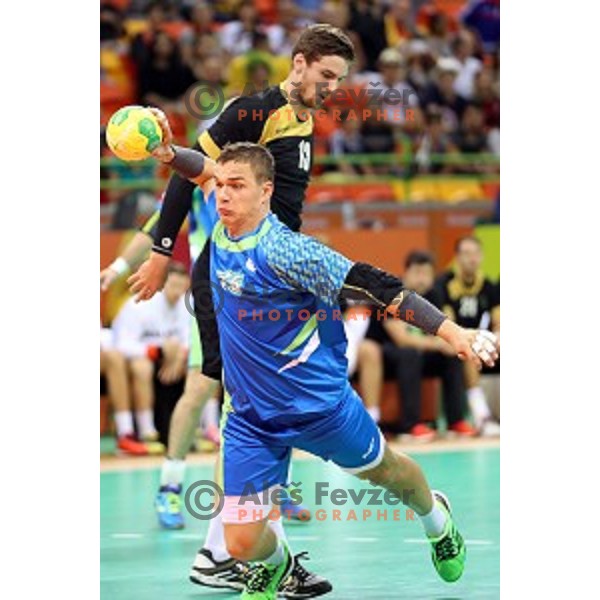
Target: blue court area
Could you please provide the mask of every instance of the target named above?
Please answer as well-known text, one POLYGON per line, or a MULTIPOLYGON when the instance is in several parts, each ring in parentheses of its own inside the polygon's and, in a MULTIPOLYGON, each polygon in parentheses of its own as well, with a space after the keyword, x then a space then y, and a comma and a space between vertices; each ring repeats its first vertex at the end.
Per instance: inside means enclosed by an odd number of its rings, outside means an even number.
MULTIPOLYGON (((450 497, 457 523, 467 543, 467 564, 462 580, 449 585, 439 579, 430 560, 429 547, 419 522, 408 520, 404 506, 367 506, 365 501, 358 506, 351 502, 344 506, 335 506, 329 498, 315 507, 314 491, 316 482, 329 482, 329 487, 360 491, 372 487, 319 460, 294 459, 293 480, 302 482, 302 495, 309 507, 322 509, 325 520, 286 524, 287 535, 294 552, 307 550, 312 558, 304 565, 327 578, 333 583, 334 591, 323 598, 343 600, 391 599, 395 598, 427 600, 490 599, 499 598, 500 558, 500 453, 498 448, 475 449, 411 454, 423 468, 432 487, 442 490, 450 497), (353 508, 358 520, 347 520, 353 508), (377 519, 377 510, 388 512, 386 521, 381 513, 377 519), (340 520, 334 520, 334 510, 339 510, 340 520), (362 510, 372 510, 373 516, 365 515, 362 510)), ((101 597, 107 600, 222 599, 235 598, 240 594, 203 588, 189 582, 188 573, 196 552, 202 544, 208 524, 187 515, 186 529, 176 532, 160 531, 153 510, 153 497, 159 481, 159 468, 101 473, 101 597)), ((212 468, 209 464, 189 467, 187 481, 212 478, 212 468)))

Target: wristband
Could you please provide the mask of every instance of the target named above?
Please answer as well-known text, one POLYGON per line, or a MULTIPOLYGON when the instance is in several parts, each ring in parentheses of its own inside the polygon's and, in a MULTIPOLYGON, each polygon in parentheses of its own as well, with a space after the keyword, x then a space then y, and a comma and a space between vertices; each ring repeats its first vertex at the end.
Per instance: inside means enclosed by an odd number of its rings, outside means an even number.
POLYGON ((180 175, 188 179, 194 179, 200 176, 204 169, 205 157, 201 152, 191 149, 184 148, 176 146, 172 146, 174 153, 174 158, 167 164, 172 168, 180 175))
POLYGON ((398 296, 394 300, 391 304, 398 306, 397 316, 404 321, 419 328, 429 334, 435 335, 442 323, 447 317, 444 313, 428 301, 414 292, 405 290, 398 296))
POLYGON ((118 275, 122 275, 130 271, 130 266, 124 258, 119 256, 118 258, 114 260, 108 268, 116 272, 118 275))

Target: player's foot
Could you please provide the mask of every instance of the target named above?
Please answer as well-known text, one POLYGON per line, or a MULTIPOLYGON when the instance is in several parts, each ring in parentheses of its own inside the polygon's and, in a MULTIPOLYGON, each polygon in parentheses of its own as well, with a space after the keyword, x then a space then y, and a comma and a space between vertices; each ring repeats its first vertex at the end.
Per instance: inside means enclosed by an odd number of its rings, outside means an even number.
POLYGON ((311 519, 310 511, 303 505, 294 505, 289 497, 284 500, 280 506, 280 512, 284 521, 295 521, 306 522, 311 519))
POLYGON ((181 486, 166 485, 160 488, 155 500, 155 509, 160 525, 165 529, 180 529, 184 528, 184 522, 181 510, 181 486))
POLYGON ((423 443, 427 443, 433 441, 437 435, 436 431, 425 424, 421 423, 418 423, 410 429, 408 433, 399 435, 400 441, 404 442, 423 443))
POLYGON ((142 440, 147 449, 147 453, 151 455, 163 455, 166 451, 166 446, 159 441, 159 435, 156 431, 155 433, 143 435, 142 440))
POLYGON ((458 531, 452 517, 450 504, 446 496, 436 490, 433 493, 435 500, 441 508, 447 515, 447 519, 444 531, 438 538, 428 537, 432 547, 432 561, 438 573, 443 580, 447 582, 453 582, 458 580, 462 575, 466 558, 466 547, 463 539, 461 535, 458 531))
POLYGON ((122 436, 117 439, 117 448, 119 453, 138 456, 147 455, 148 451, 145 445, 136 439, 132 433, 128 435, 122 436))
POLYGON ((484 421, 479 430, 479 435, 482 437, 491 438, 496 437, 500 437, 500 425, 496 422, 490 419, 484 421))
POLYGON ((191 570, 189 578, 194 583, 208 587, 219 588, 227 588, 240 591, 244 589, 245 584, 249 568, 245 563, 233 558, 229 558, 223 561, 218 561, 214 559, 211 551, 205 548, 201 548, 197 554, 191 570))
POLYGON ((448 429, 449 433, 456 435, 460 437, 472 437, 477 434, 476 430, 465 420, 461 420, 451 425, 448 429))
POLYGON ((316 574, 310 572, 300 564, 299 559, 308 559, 308 552, 302 552, 294 556, 295 564, 293 570, 289 577, 280 586, 279 591, 279 595, 287 599, 293 599, 297 600, 317 597, 331 592, 333 588, 331 583, 326 579, 316 574))
POLYGON ((248 579, 245 588, 241 596, 241 600, 276 600, 279 587, 287 578, 292 572, 294 568, 294 558, 291 553, 289 548, 285 542, 281 541, 284 553, 284 559, 280 565, 272 565, 264 562, 256 563, 249 568, 248 579))

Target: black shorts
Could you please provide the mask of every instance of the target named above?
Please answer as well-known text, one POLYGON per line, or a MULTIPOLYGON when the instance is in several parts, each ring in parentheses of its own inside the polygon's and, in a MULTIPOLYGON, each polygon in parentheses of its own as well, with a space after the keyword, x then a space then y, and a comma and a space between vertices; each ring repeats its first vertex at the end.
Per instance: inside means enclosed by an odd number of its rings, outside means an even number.
POLYGON ((213 285, 210 280, 210 240, 207 240, 202 252, 193 265, 192 274, 192 292, 194 303, 194 311, 200 333, 202 349, 202 364, 201 369, 203 374, 212 379, 221 381, 222 364, 220 349, 219 335, 212 290, 213 285))

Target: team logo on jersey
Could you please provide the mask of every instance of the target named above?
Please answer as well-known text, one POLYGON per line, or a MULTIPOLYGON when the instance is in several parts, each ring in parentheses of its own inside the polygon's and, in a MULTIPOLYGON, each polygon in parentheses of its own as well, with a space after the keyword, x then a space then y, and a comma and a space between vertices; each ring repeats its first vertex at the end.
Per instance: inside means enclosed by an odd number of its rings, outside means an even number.
POLYGON ((248 258, 245 265, 247 269, 251 271, 252 272, 256 272, 257 269, 255 264, 254 263, 251 258, 248 258))
POLYGON ((233 271, 229 269, 224 271, 218 270, 216 272, 222 288, 227 291, 237 296, 241 296, 244 282, 244 273, 239 271, 233 271))

